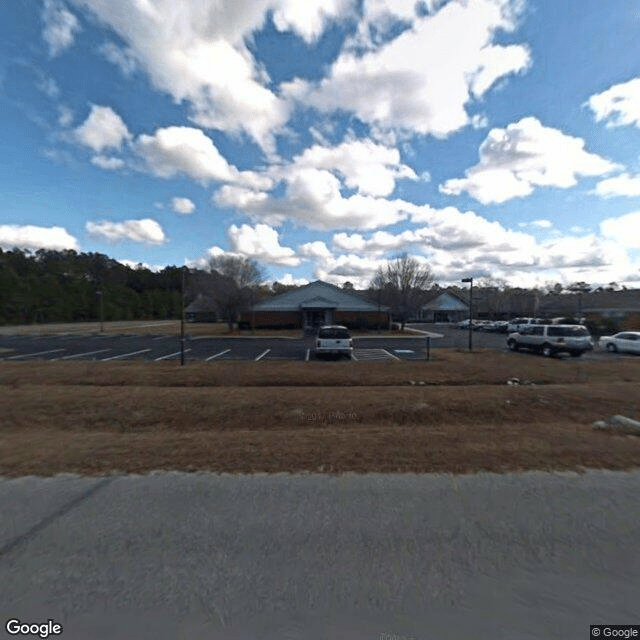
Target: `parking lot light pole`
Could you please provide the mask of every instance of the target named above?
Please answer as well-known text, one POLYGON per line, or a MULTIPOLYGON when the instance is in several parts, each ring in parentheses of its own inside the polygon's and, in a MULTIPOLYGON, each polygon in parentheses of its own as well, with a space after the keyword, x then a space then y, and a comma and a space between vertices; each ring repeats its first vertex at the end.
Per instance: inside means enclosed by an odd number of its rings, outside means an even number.
POLYGON ((104 291, 100 290, 96 292, 100 299, 100 333, 104 332, 103 320, 104 316, 103 309, 103 292, 104 291))
POLYGON ((473 277, 463 278, 461 282, 470 284, 469 305, 469 346, 468 346, 470 353, 472 350, 472 334, 473 312, 473 277))
POLYGON ((185 271, 186 267, 183 267, 182 270, 181 293, 181 366, 184 366, 185 362, 184 339, 185 341, 185 304, 184 306, 185 298, 185 271))

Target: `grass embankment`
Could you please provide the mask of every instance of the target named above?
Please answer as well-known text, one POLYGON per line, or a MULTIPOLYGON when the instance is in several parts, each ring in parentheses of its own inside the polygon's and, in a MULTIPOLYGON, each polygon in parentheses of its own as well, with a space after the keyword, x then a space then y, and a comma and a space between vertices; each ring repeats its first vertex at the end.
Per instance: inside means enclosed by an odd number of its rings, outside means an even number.
POLYGON ((433 362, 352 363, 344 362, 245 362, 189 363, 185 368, 169 362, 0 362, 0 475, 51 474, 59 472, 104 473, 112 470, 142 472, 158 469, 205 470, 232 472, 320 471, 455 472, 597 468, 628 469, 640 466, 640 438, 595 431, 591 422, 619 413, 640 420, 640 359, 590 361, 560 360, 487 351, 470 354, 452 350, 437 350, 433 362), (507 380, 515 376, 535 384, 507 386, 507 380))

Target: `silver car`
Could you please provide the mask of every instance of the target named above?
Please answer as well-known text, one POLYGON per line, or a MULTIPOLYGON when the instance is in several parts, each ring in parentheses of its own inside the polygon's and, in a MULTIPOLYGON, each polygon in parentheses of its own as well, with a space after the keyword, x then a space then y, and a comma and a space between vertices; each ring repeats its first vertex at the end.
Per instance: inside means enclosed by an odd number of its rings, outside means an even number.
POLYGON ((516 351, 522 348, 542 354, 546 357, 550 357, 562 352, 568 353, 573 357, 579 357, 586 351, 593 350, 593 342, 587 329, 581 325, 550 325, 531 325, 523 327, 519 332, 512 333, 508 336, 507 345, 511 350, 516 351))
POLYGON ((611 352, 624 352, 640 354, 640 332, 621 332, 611 336, 602 336, 599 341, 599 346, 611 352))

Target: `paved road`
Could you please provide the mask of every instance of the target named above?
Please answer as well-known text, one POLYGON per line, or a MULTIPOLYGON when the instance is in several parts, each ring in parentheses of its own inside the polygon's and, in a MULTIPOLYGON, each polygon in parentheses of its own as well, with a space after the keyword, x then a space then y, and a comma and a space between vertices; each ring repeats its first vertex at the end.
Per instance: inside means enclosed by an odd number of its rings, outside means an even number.
POLYGON ((438 475, 230 475, 162 473, 140 476, 25 478, 0 480, 0 617, 39 623, 51 618, 65 626, 62 638, 105 639, 188 638, 237 639, 396 638, 437 639, 587 639, 590 624, 640 624, 640 474, 595 471, 584 474, 438 475))

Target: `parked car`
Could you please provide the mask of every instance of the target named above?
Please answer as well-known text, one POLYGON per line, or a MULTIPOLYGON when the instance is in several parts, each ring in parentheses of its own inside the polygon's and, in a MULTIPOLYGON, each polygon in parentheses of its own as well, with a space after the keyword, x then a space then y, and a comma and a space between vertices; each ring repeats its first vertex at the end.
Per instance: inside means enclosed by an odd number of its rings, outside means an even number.
POLYGON ((546 322, 541 318, 519 317, 513 319, 508 322, 507 331, 508 333, 517 332, 521 330, 524 326, 543 324, 546 322))
POLYGON ((316 339, 315 353, 316 357, 323 357, 327 355, 345 356, 351 359, 353 351, 353 342, 348 329, 346 327, 338 325, 326 325, 319 328, 316 339))
POLYGON ((522 348, 541 353, 547 358, 562 352, 568 353, 573 357, 579 357, 586 351, 593 350, 593 342, 587 329, 581 325, 532 325, 524 326, 521 331, 509 334, 506 345, 515 352, 522 348))
POLYGON ((624 352, 640 354, 640 332, 620 332, 612 336, 602 336, 599 340, 599 346, 611 352, 624 352))

